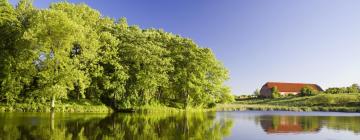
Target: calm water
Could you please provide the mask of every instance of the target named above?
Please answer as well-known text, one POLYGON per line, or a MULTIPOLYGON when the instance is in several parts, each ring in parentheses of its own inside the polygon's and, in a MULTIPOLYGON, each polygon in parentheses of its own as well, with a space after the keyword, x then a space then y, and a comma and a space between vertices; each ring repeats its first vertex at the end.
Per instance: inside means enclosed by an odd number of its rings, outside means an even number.
POLYGON ((164 140, 179 139, 204 139, 209 140, 216 139, 239 140, 322 140, 360 140, 360 114, 354 113, 348 113, 294 112, 272 112, 250 111, 242 112, 195 113, 180 113, 168 114, 164 113, 142 114, 100 114, 58 113, 54 114, 48 113, 0 113, 0 140, 15 139, 33 139, 37 140, 60 139, 120 139, 129 140, 136 139, 143 140, 160 139, 164 140))

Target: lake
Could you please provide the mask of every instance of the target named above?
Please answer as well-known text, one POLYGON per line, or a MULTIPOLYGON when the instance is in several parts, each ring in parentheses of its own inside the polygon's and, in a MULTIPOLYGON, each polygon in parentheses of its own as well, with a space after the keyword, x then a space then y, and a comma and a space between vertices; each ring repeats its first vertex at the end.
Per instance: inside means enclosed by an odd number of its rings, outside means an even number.
POLYGON ((202 139, 211 140, 215 139, 236 140, 264 140, 345 140, 360 139, 360 113, 304 112, 289 112, 275 111, 271 112, 257 111, 242 111, 240 112, 184 113, 153 113, 143 114, 135 113, 131 114, 127 113, 108 114, 90 113, 0 113, 0 140, 25 139, 47 140, 50 139, 100 139, 148 140, 157 139, 165 140, 178 139, 202 139))

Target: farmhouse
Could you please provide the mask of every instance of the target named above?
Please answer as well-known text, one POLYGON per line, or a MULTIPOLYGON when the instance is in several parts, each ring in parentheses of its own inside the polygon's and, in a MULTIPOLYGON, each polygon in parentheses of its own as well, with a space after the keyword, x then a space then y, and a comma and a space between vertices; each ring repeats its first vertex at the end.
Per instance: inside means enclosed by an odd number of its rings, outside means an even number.
POLYGON ((319 91, 323 91, 321 87, 315 84, 299 83, 291 83, 273 82, 266 82, 262 87, 260 91, 260 96, 265 97, 271 97, 272 92, 272 88, 277 87, 281 95, 287 95, 291 94, 295 95, 299 94, 302 88, 306 87, 310 87, 314 89, 315 90, 319 91))

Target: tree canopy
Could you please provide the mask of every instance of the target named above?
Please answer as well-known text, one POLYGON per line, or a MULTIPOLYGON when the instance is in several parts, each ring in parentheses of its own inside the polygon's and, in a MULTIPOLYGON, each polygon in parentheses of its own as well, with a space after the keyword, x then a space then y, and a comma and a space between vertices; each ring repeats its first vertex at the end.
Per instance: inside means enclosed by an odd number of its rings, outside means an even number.
POLYGON ((88 100, 105 104, 116 109, 131 108, 149 105, 160 105, 180 108, 197 107, 205 108, 220 102, 229 102, 233 100, 230 90, 224 83, 228 78, 228 73, 226 69, 209 48, 200 47, 190 39, 176 35, 157 29, 143 29, 134 25, 128 25, 126 19, 122 18, 118 20, 102 16, 99 12, 84 4, 74 4, 66 2, 52 3, 48 9, 40 9, 33 7, 31 0, 21 0, 16 6, 12 6, 7 0, 0 0, 0 102, 9 104, 38 102, 45 103, 60 101, 71 101, 88 100))

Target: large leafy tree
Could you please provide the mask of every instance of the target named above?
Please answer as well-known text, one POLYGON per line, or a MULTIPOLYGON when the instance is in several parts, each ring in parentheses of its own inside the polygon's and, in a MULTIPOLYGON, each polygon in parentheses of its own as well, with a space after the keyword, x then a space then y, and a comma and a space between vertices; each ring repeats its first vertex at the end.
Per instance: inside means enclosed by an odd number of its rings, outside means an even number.
POLYGON ((74 81, 72 90, 69 95, 74 98, 78 100, 81 98, 85 98, 85 89, 89 87, 91 81, 89 76, 90 74, 90 69, 93 68, 96 63, 97 58, 98 54, 97 53, 100 43, 99 36, 101 35, 98 24, 100 21, 100 14, 97 10, 92 9, 86 5, 82 4, 77 5, 64 2, 51 4, 50 9, 62 11, 76 26, 76 30, 77 34, 73 34, 72 36, 76 37, 70 49, 70 50, 66 56, 70 57, 69 60, 69 64, 75 67, 73 70, 75 80, 74 81))
POLYGON ((47 10, 42 10, 38 12, 31 18, 29 27, 24 34, 24 39, 28 41, 30 44, 32 51, 38 55, 38 59, 35 64, 38 71, 36 75, 37 83, 38 88, 34 92, 35 96, 43 97, 48 99, 51 98, 52 103, 52 107, 54 107, 55 98, 67 98, 67 90, 72 90, 74 80, 76 80, 78 74, 74 65, 71 65, 71 61, 68 56, 76 42, 76 37, 81 36, 79 29, 79 25, 72 21, 63 11, 52 9, 47 10))
POLYGON ((158 103, 156 96, 158 92, 160 92, 161 88, 166 86, 168 83, 168 77, 167 73, 172 70, 170 59, 166 57, 169 53, 166 49, 162 48, 163 43, 153 39, 157 37, 157 32, 153 31, 146 31, 142 30, 136 26, 128 26, 125 19, 121 19, 116 27, 116 31, 115 36, 121 41, 118 45, 118 51, 121 64, 125 67, 128 77, 125 84, 125 93, 121 98, 123 106, 138 106, 145 105, 149 104, 153 102, 158 103))
POLYGON ((0 100, 9 103, 13 103, 18 100, 22 99, 17 97, 30 87, 33 75, 35 71, 34 66, 32 61, 29 61, 29 58, 34 58, 34 53, 28 46, 26 41, 22 39, 23 32, 27 23, 23 21, 29 17, 29 16, 21 13, 26 10, 26 13, 30 13, 34 12, 31 3, 27 3, 27 1, 21 1, 15 10, 7 1, 1 0, 0 5, 0 51, 0 84, 1 82, 0 100))
POLYGON ((15 62, 14 54, 16 54, 15 45, 16 40, 18 37, 20 25, 19 21, 17 19, 16 13, 14 8, 5 0, 0 0, 0 51, 1 49, 0 56, 0 79, 1 85, 0 100, 8 102, 13 100, 12 92, 13 93, 17 94, 20 92, 21 88, 18 80, 12 77, 16 77, 11 74, 12 69, 14 69, 14 67, 10 65, 14 60, 15 62))
MULTIPOLYGON (((98 51, 98 56, 102 56, 96 59, 96 63, 94 67, 90 68, 92 82, 90 86, 87 91, 87 95, 90 97, 94 97, 95 99, 99 99, 106 104, 115 108, 119 108, 121 104, 125 104, 121 99, 123 98, 125 91, 125 81, 128 77, 124 67, 121 63, 119 49, 118 45, 121 41, 113 35, 117 32, 115 29, 115 24, 113 20, 108 18, 104 18, 99 22, 100 30, 99 37, 100 43, 100 47, 98 51)), ((121 107, 126 107, 125 105, 121 107)))
POLYGON ((226 98, 229 91, 222 83, 227 79, 228 74, 226 70, 218 60, 217 61, 212 52, 208 49, 204 48, 200 48, 194 43, 190 40, 177 37, 175 37, 171 43, 172 47, 170 48, 171 52, 171 56, 173 60, 174 70, 170 75, 172 86, 171 92, 175 93, 175 99, 178 103, 182 103, 184 108, 188 107, 197 106, 203 107, 208 105, 211 103, 218 102, 226 98))

